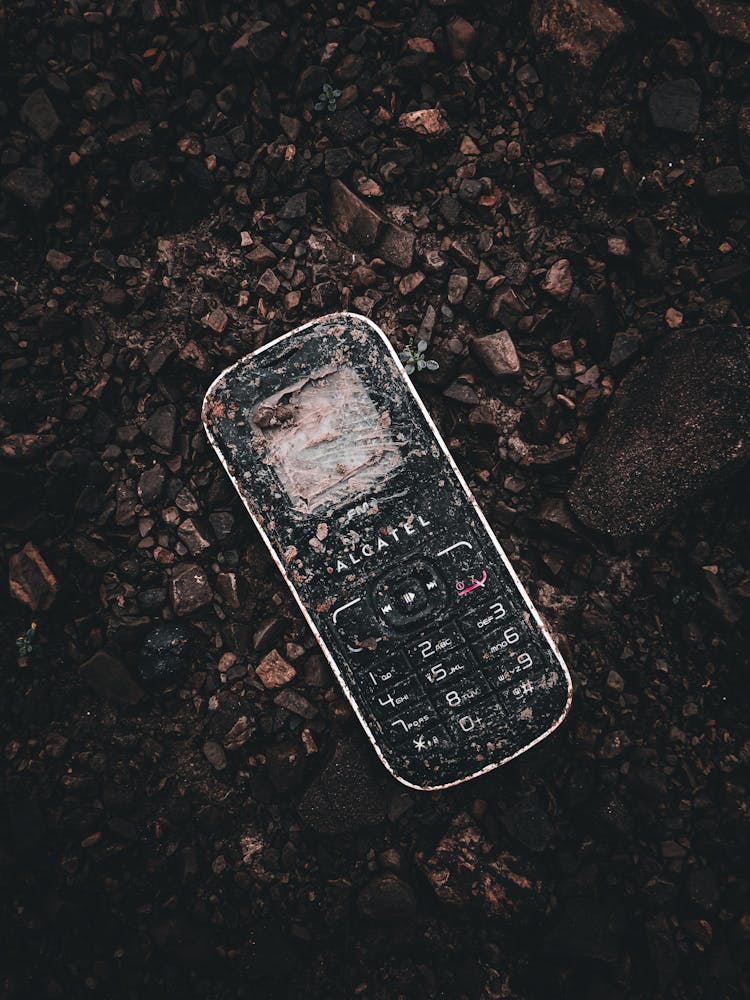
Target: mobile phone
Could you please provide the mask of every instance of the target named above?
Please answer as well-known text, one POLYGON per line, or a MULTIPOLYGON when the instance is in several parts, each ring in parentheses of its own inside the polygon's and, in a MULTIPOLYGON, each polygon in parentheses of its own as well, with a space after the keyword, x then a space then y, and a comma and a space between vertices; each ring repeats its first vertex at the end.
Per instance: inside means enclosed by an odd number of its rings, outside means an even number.
POLYGON ((203 421, 209 438, 383 764, 400 782, 417 789, 445 789, 510 761, 551 733, 567 715, 573 693, 569 672, 384 333, 371 320, 353 313, 336 313, 308 323, 271 342, 226 369, 210 386, 203 404, 203 421))

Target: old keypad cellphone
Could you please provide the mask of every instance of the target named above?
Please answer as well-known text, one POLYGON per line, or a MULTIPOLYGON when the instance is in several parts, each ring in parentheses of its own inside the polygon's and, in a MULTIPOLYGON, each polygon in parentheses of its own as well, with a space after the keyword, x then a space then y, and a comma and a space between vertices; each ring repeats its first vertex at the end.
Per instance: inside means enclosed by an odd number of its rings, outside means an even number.
POLYGON ((505 763, 554 731, 569 710, 572 687, 566 667, 383 332, 366 317, 341 312, 309 323, 266 345, 224 371, 208 389, 202 418, 208 435, 384 765, 400 782, 419 789, 446 788, 505 763))

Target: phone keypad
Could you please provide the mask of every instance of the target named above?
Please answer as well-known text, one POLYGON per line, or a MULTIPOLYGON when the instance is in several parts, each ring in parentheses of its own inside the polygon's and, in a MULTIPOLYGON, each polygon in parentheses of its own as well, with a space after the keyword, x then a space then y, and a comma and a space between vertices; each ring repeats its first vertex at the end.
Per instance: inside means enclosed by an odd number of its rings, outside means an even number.
POLYGON ((559 673, 551 668, 545 642, 529 623, 526 605, 500 585, 494 574, 483 569, 478 546, 461 538, 445 547, 445 558, 434 566, 423 557, 412 559, 397 569, 388 570, 367 589, 366 597, 337 615, 340 638, 350 644, 347 628, 377 633, 377 619, 387 624, 381 644, 351 662, 354 688, 361 694, 385 752, 410 759, 412 769, 438 772, 443 760, 456 759, 470 750, 479 763, 493 755, 514 753, 520 738, 525 739, 546 722, 544 715, 552 713, 547 728, 559 717, 559 699, 541 697, 559 682, 559 673))

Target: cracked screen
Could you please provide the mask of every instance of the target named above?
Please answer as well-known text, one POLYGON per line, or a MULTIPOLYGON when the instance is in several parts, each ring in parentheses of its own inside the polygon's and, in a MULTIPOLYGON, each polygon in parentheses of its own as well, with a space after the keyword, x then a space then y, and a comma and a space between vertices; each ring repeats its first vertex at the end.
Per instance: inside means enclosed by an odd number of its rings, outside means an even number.
POLYGON ((334 507, 364 493, 370 492, 401 464, 401 453, 390 432, 390 415, 379 411, 356 372, 349 368, 330 368, 303 378, 265 400, 255 411, 253 422, 263 435, 267 456, 294 509, 303 512, 311 512, 325 506, 334 507))

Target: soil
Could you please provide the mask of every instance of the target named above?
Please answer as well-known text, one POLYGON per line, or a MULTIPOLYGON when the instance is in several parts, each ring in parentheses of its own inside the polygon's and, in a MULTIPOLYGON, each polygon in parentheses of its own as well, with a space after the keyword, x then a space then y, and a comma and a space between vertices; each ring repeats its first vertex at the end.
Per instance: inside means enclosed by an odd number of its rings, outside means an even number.
POLYGON ((0 9, 0 486, 3 799, 0 808, 1 998, 139 997, 513 1000, 750 997, 747 661, 750 583, 747 387, 750 17, 731 0, 489 2, 343 3, 129 0, 59 4, 12 0, 0 9), (203 433, 199 413, 205 389, 226 365, 308 319, 345 308, 373 317, 395 344, 440 364, 413 374, 422 397, 530 593, 554 631, 576 682, 571 716, 552 738, 493 774, 442 793, 420 794, 395 783, 379 765, 203 433), (600 508, 608 490, 620 506, 608 517, 600 508), (620 467, 630 455, 640 476, 620 467))

